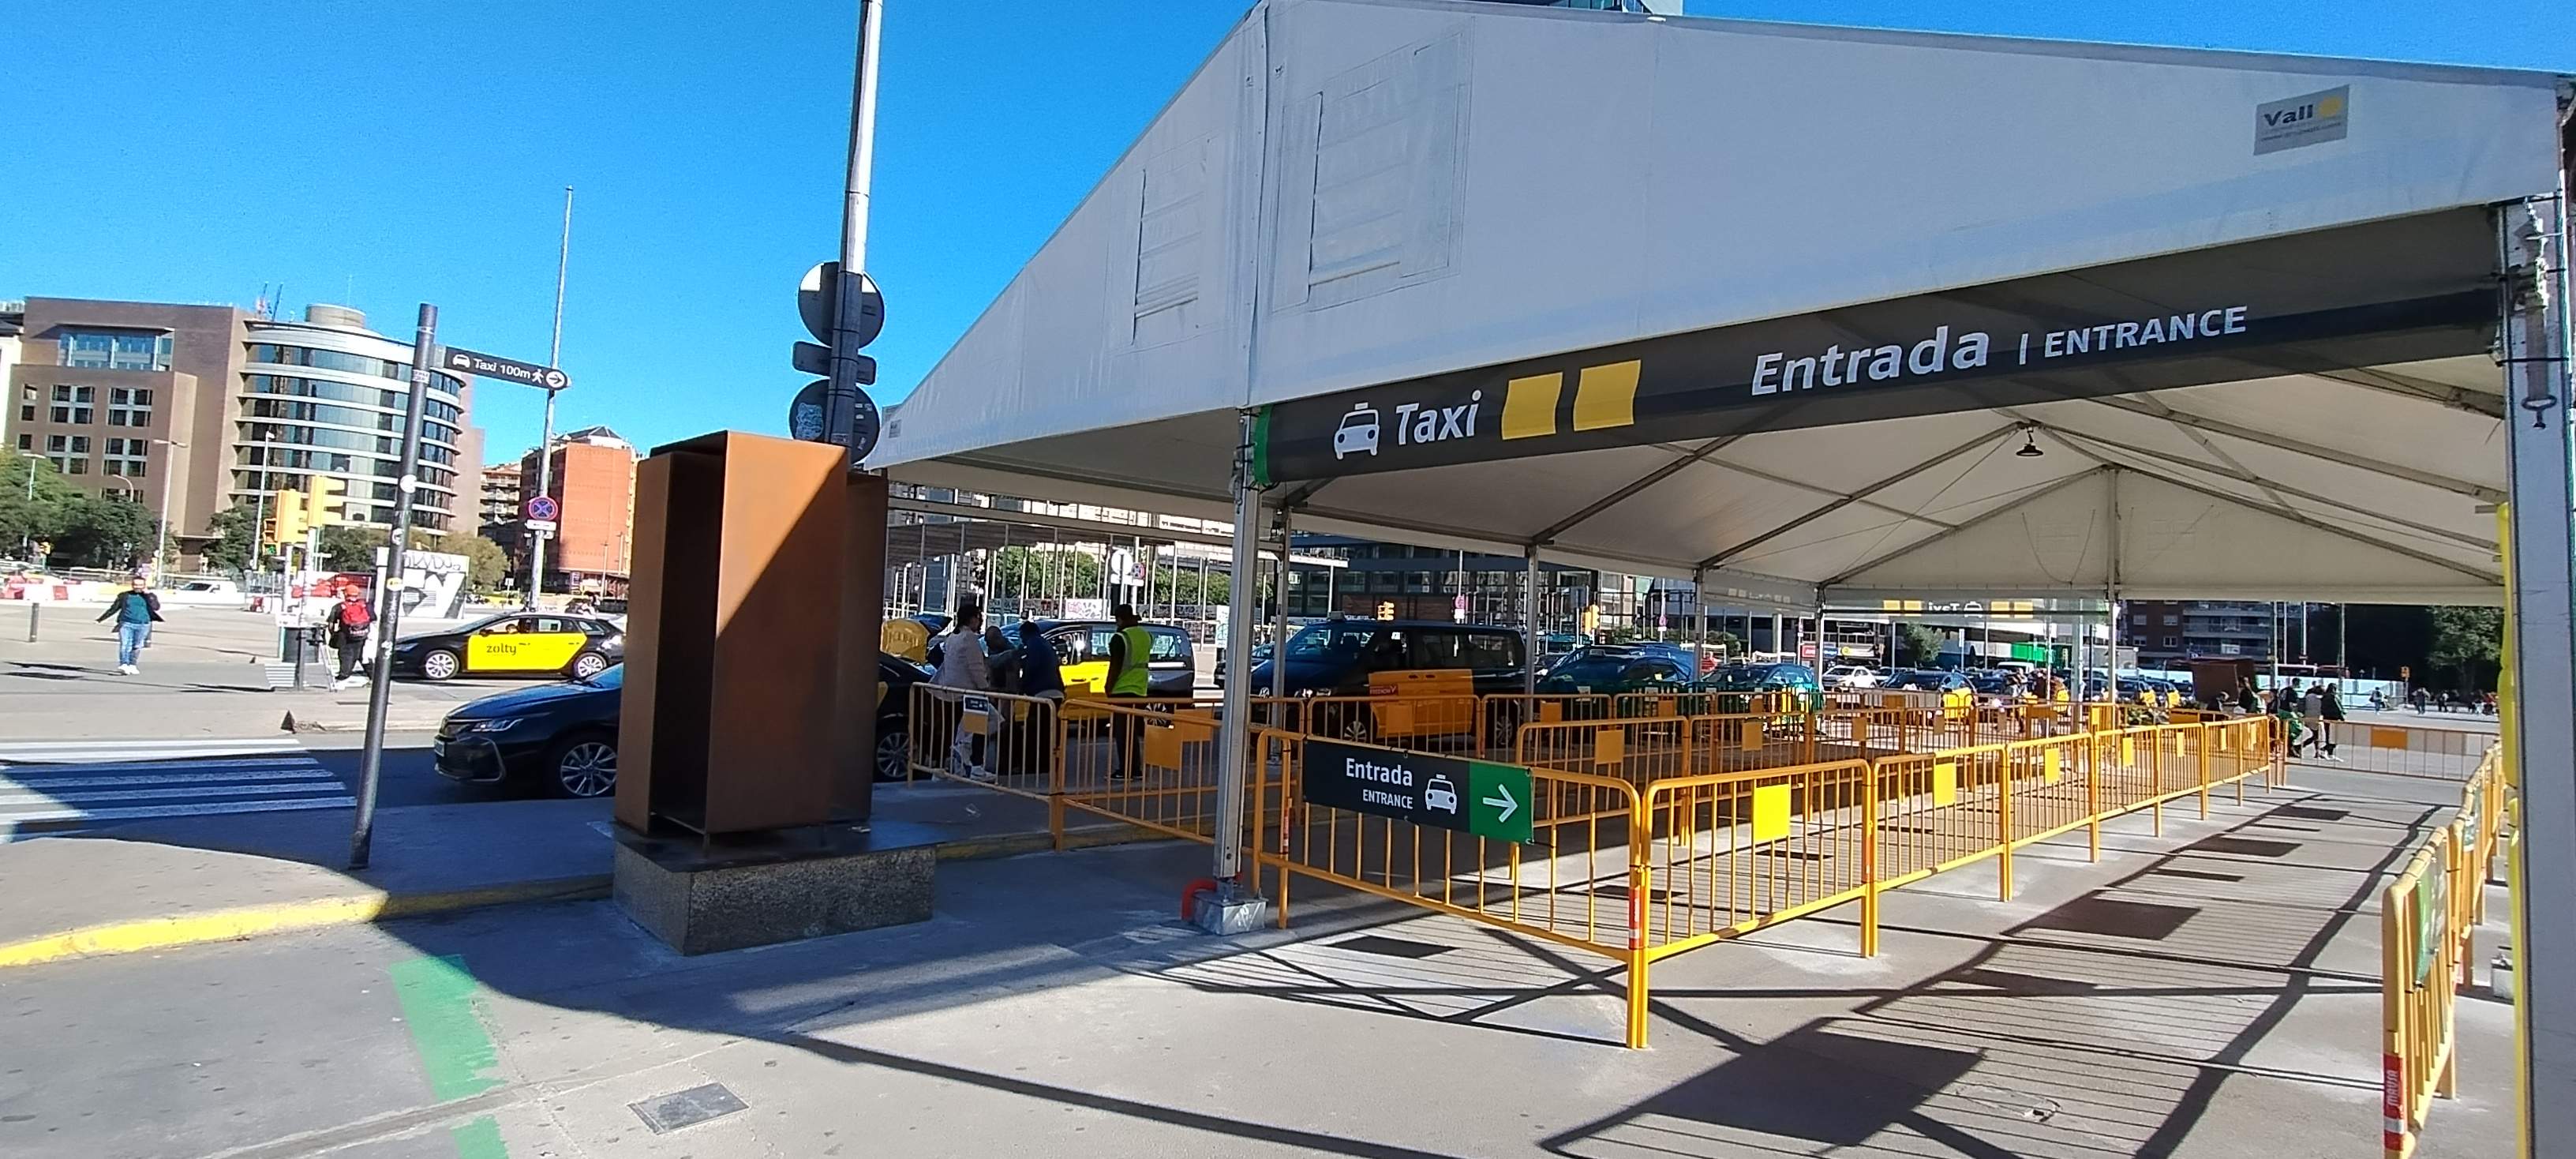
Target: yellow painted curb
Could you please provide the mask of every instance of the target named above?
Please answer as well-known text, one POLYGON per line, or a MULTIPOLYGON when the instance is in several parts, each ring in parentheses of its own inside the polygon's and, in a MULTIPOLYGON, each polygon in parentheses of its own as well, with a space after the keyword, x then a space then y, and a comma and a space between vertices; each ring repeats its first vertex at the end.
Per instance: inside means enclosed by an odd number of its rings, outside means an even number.
POLYGON ((68 959, 105 956, 256 937, 264 935, 541 900, 570 900, 608 896, 610 880, 603 874, 434 893, 395 895, 374 891, 271 905, 224 908, 199 913, 109 923, 0 945, 0 968, 35 965, 68 959))

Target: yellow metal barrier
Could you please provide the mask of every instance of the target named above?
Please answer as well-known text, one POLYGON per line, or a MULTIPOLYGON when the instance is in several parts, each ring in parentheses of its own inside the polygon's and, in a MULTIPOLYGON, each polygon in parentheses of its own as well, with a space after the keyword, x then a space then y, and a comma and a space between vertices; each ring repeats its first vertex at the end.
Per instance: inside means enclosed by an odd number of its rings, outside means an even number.
POLYGON ((2455 1095, 2458 1079, 2454 1006, 2457 989, 2471 984, 2471 935, 2485 917, 2485 880, 2507 819, 2508 792, 2500 748, 2489 747, 2464 785, 2459 816, 2433 836, 2381 895, 2383 966, 2383 1149, 2388 1159, 2404 1159, 2414 1151, 2433 1098, 2455 1095))
POLYGON ((1512 749, 1512 762, 1534 769, 1616 779, 1641 788, 1657 781, 1686 776, 1693 771, 1693 721, 1678 717, 1522 724, 1512 749))
POLYGON ((1486 747, 1508 745, 1508 732, 1493 736, 1485 726, 1486 703, 1477 696, 1462 693, 1417 695, 1257 697, 1253 701, 1255 724, 1293 733, 1388 747, 1404 751, 1467 756, 1480 755, 1486 747))
POLYGON ((1192 703, 1116 699, 1087 704, 1097 715, 1086 730, 1066 730, 1057 789, 1062 805, 1182 837, 1206 840, 1214 833, 1217 787, 1223 767, 1219 723, 1213 711, 1192 703))
POLYGON ((2500 742, 2496 732, 2348 721, 2323 722, 2321 744, 2302 736, 2299 750, 2290 755, 2302 759, 2326 759, 2359 772, 2465 782, 2478 772, 2487 752, 2500 742), (2334 746, 2329 757, 2325 744, 2334 746))

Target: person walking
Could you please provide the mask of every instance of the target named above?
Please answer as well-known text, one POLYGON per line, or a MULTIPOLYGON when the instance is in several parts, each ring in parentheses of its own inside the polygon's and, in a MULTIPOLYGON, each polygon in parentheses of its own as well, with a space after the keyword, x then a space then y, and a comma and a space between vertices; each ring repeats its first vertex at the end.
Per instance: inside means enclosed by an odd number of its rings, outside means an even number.
POLYGON ((2323 757, 2326 747, 2323 725, 2326 698, 2325 685, 2321 682, 2308 688, 2297 702, 2305 735, 2305 741, 2312 756, 2323 757))
POLYGON ((372 611, 367 604, 360 589, 352 585, 342 587, 342 601, 331 610, 327 624, 329 641, 336 653, 339 662, 337 675, 332 684, 334 690, 341 690, 357 682, 372 627, 372 611))
MULTIPOLYGON (((1112 613, 1118 629, 1112 634, 1109 647, 1108 696, 1113 700, 1143 700, 1151 694, 1150 675, 1151 634, 1142 628, 1132 605, 1118 604, 1112 613)), ((1111 767, 1111 780, 1126 780, 1137 775, 1138 707, 1113 707, 1113 751, 1111 767)))
POLYGON ((106 622, 113 618, 116 624, 119 648, 118 671, 125 675, 139 675, 137 663, 140 650, 148 643, 153 624, 163 621, 158 600, 148 589, 148 580, 138 573, 131 579, 129 589, 117 594, 97 621, 106 622))
POLYGON ((982 638, 982 609, 970 601, 959 606, 951 626, 951 633, 941 650, 941 658, 935 682, 943 691, 939 698, 959 705, 947 766, 977 781, 992 781, 993 773, 984 766, 985 728, 989 728, 991 712, 990 700, 975 694, 991 691, 990 672, 982 638), (969 719, 980 709, 986 726, 969 729, 969 719))
POLYGON ((2342 721, 2346 719, 2339 695, 2339 687, 2334 685, 2321 685, 2320 723, 2318 736, 2322 746, 2323 760, 2340 763, 2335 737, 2342 721))

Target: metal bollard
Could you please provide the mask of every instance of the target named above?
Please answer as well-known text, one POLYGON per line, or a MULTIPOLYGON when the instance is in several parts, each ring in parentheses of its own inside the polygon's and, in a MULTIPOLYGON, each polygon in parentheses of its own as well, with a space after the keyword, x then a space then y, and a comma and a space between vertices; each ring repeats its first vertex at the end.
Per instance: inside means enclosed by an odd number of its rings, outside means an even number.
POLYGON ((38 625, 41 603, 29 602, 29 620, 27 636, 27 642, 33 643, 38 641, 38 625))

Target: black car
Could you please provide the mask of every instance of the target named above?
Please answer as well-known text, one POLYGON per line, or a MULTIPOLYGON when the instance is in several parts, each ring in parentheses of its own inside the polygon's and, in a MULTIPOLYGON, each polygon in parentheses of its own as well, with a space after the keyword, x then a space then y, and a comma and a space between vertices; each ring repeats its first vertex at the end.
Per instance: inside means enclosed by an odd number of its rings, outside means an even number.
MULTIPOLYGON (((452 780, 475 783, 530 782, 550 794, 569 797, 600 797, 614 792, 623 672, 622 663, 589 678, 497 694, 470 702, 449 713, 432 742, 436 772, 452 780)), ((907 727, 912 686, 928 678, 923 669, 899 658, 880 654, 875 767, 878 780, 898 780, 907 777, 907 727)))
POLYGON ((1355 696, 1372 695, 1372 675, 1390 671, 1450 670, 1464 673, 1475 694, 1523 692, 1526 640, 1516 629, 1438 621, 1335 619, 1301 629, 1291 637, 1282 653, 1255 665, 1251 674, 1254 695, 1268 695, 1275 665, 1285 660, 1287 694, 1355 696))
POLYGON ((392 667, 397 674, 416 675, 432 681, 445 681, 461 676, 532 676, 585 678, 597 675, 623 659, 624 633, 616 624, 601 618, 575 615, 516 612, 493 616, 450 631, 425 634, 404 639, 392 648, 392 667))

